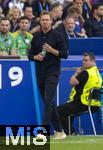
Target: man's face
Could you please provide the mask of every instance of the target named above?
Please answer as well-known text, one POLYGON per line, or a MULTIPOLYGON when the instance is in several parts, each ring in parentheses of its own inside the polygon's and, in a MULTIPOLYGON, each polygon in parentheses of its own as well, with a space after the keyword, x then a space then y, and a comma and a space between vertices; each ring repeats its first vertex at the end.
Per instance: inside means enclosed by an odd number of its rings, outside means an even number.
POLYGON ((27 7, 25 10, 24 14, 27 18, 31 20, 33 17, 33 12, 32 8, 27 7))
POLYGON ((54 11, 54 14, 56 18, 61 18, 63 13, 63 9, 61 5, 57 7, 55 7, 53 11, 54 11))
POLYGON ((10 24, 9 20, 2 20, 0 24, 0 31, 4 34, 8 33, 8 32, 10 28, 10 24))
POLYGON ((73 4, 74 4, 74 6, 78 7, 81 13, 82 13, 83 0, 75 0, 73 4))
POLYGON ((103 17, 103 6, 101 6, 103 5, 99 6, 97 10, 97 14, 99 17, 103 17))
POLYGON ((95 61, 91 60, 89 56, 84 56, 83 59, 83 66, 86 70, 87 69, 93 66, 94 62, 95 61))
POLYGON ((78 5, 78 8, 82 7, 83 3, 83 0, 75 0, 74 3, 77 7, 78 5))
POLYGON ((72 14, 72 16, 76 22, 80 16, 80 14, 75 12, 75 13, 72 14))
POLYGON ((28 29, 28 25, 29 23, 27 19, 24 19, 20 21, 19 24, 19 28, 23 31, 27 31, 28 29))
POLYGON ((42 29, 47 30, 51 28, 52 20, 50 16, 51 15, 45 14, 47 15, 42 15, 40 19, 40 22, 42 29))
POLYGON ((66 31, 70 32, 74 32, 75 26, 75 22, 73 18, 67 18, 65 21, 65 25, 64 23, 66 30, 66 31))

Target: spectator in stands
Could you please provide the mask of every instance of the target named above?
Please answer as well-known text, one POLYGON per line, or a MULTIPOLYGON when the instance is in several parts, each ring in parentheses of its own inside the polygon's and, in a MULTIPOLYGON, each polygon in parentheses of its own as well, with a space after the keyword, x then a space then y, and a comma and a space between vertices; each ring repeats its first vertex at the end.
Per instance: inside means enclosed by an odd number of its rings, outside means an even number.
POLYGON ((27 17, 29 21, 28 30, 29 31, 31 32, 32 29, 38 25, 37 21, 36 20, 34 15, 33 17, 33 10, 31 6, 26 6, 24 10, 24 16, 26 16, 27 17))
POLYGON ((31 46, 32 34, 31 35, 28 31, 27 33, 28 27, 29 22, 27 17, 23 16, 19 19, 19 30, 15 32, 14 31, 14 36, 16 41, 16 45, 17 55, 21 57, 21 58, 26 57, 27 57, 28 53, 29 50, 31 46))
POLYGON ((17 55, 16 54, 15 40, 13 36, 9 31, 10 29, 10 20, 7 18, 1 18, 0 23, 0 56, 17 55))
MULTIPOLYGON (((53 20, 52 24, 52 28, 54 28, 54 29, 59 26, 60 23, 61 25, 62 21, 63 7, 59 2, 56 2, 52 4, 50 8, 50 13, 53 20)), ((31 32, 32 34, 39 31, 40 30, 40 26, 38 25, 32 29, 31 32)), ((37 20, 39 24, 39 20, 37 18, 37 20)))
POLYGON ((86 34, 81 32, 82 33, 75 32, 75 28, 76 26, 75 21, 73 17, 69 17, 69 16, 65 19, 64 23, 65 29, 68 35, 68 39, 73 38, 78 38, 82 37, 83 38, 87 37, 86 34))
POLYGON ((103 4, 97 3, 98 4, 94 4, 92 8, 93 16, 94 17, 90 17, 92 18, 86 20, 84 24, 84 28, 86 31, 87 36, 90 37, 103 37, 103 4))
POLYGON ((0 0, 0 6, 2 7, 4 16, 7 16, 9 8, 8 3, 9 5, 10 0, 0 0))
MULTIPOLYGON (((95 87, 100 88, 102 85, 102 79, 100 74, 96 65, 96 62, 95 57, 93 53, 84 53, 83 58, 83 67, 77 69, 77 70, 73 75, 70 80, 70 85, 71 83, 72 89, 69 98, 70 101, 58 107, 58 111, 60 116, 62 125, 64 130, 66 134, 69 134, 68 127, 68 116, 72 114, 75 114, 89 110, 88 109, 88 102, 87 98, 89 95, 90 89, 91 89, 95 87)), ((97 102, 93 100, 91 102, 91 109, 92 111, 96 111, 100 109, 99 108, 101 104, 101 102, 97 102)), ((58 139, 60 138, 60 135, 57 134, 55 138, 58 139)), ((54 117, 55 119, 55 115, 54 113, 54 117)))
MULTIPOLYGON (((57 2, 58 3, 55 3, 52 5, 51 6, 50 14, 52 18, 52 28, 54 28, 54 29, 58 27, 62 22, 62 18, 63 8, 61 4, 57 2)), ((33 34, 37 32, 40 31, 40 25, 39 25, 35 27, 31 30, 32 35, 33 34)))
POLYGON ((74 38, 74 39, 79 38, 84 38, 88 36, 84 35, 86 34, 80 33, 75 32, 75 21, 73 17, 68 17, 70 16, 66 17, 62 25, 60 25, 57 29, 57 31, 61 32, 61 33, 64 37, 67 44, 68 49, 69 49, 68 45, 69 41, 68 43, 69 39, 74 38))
POLYGON ((17 6, 20 10, 22 15, 23 13, 24 3, 20 0, 14 0, 10 2, 9 2, 8 6, 9 4, 9 9, 13 7, 13 6, 17 6))
POLYGON ((13 6, 9 11, 8 17, 10 18, 11 22, 11 26, 10 31, 13 32, 17 31, 19 28, 18 21, 21 16, 21 12, 19 8, 17 6, 13 6))
POLYGON ((68 9, 67 16, 70 16, 74 18, 75 22, 75 32, 81 33, 83 28, 84 20, 81 14, 80 9, 76 6, 72 6, 68 9))
POLYGON ((53 21, 52 26, 54 28, 58 27, 60 23, 61 25, 62 21, 62 17, 63 11, 63 6, 58 2, 53 4, 52 3, 50 13, 52 17, 53 21))
POLYGON ((64 10, 63 17, 64 19, 67 15, 67 13, 69 9, 71 6, 75 6, 78 7, 84 20, 91 17, 91 12, 90 7, 86 1, 82 0, 73 0, 73 2, 66 6, 64 10))
MULTIPOLYGON (((44 101, 44 111, 43 124, 46 125, 50 125, 50 124, 52 121, 53 114, 53 110, 55 111, 55 115, 58 119, 58 117, 55 107, 54 101, 54 97, 56 90, 57 85, 59 80, 60 72, 60 58, 66 58, 67 56, 67 50, 64 39, 60 33, 52 29, 52 19, 49 13, 47 12, 42 12, 40 16, 41 31, 34 35, 31 45, 31 48, 29 52, 29 59, 36 62, 36 72, 38 85, 41 93, 41 95, 44 101)), ((60 135, 64 138, 66 137, 59 123, 59 122, 57 118, 55 124, 58 124, 58 131, 60 135)))
POLYGON ((39 18, 41 12, 45 10, 48 11, 50 11, 50 2, 47 0, 35 0, 32 4, 33 9, 33 13, 36 18, 39 18))

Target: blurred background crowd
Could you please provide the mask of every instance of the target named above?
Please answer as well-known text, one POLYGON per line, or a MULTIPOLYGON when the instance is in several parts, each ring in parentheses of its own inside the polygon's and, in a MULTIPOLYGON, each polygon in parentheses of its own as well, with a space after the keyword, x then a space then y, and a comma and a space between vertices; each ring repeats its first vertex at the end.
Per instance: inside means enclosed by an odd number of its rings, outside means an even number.
MULTIPOLYGON (((40 26, 39 21, 40 13, 45 10, 49 12, 50 12, 51 15, 53 20, 52 27, 58 31, 62 33, 66 40, 70 39, 71 38, 78 38, 83 37, 81 38, 94 37, 103 37, 103 0, 0 0, 0 40, 1 44, 3 40, 1 33, 2 34, 6 33, 5 32, 9 33, 7 32, 13 33, 13 35, 16 41, 16 46, 14 46, 14 49, 22 49, 20 50, 25 49, 27 50, 30 46, 30 45, 32 38, 32 34, 34 34, 39 31, 40 31, 40 26), (10 23, 6 29, 5 28, 5 19, 3 20, 5 17, 9 19, 10 23), (21 32, 25 33, 25 40, 23 36, 20 37, 20 32, 21 32), (24 45, 20 44, 24 42, 24 45), (24 21, 27 19, 27 22, 24 21), (67 34, 68 36, 65 35, 67 34)), ((9 46, 11 41, 7 42, 8 41, 6 38, 4 45, 5 48, 2 50, 6 49, 5 45, 8 43, 9 46)), ((28 54, 25 52, 19 52, 19 55, 23 55, 24 56, 28 54)), ((5 55, 1 52, 2 48, 1 47, 0 51, 0 55, 5 55)), ((16 53, 12 53, 10 54, 14 54, 16 53)))

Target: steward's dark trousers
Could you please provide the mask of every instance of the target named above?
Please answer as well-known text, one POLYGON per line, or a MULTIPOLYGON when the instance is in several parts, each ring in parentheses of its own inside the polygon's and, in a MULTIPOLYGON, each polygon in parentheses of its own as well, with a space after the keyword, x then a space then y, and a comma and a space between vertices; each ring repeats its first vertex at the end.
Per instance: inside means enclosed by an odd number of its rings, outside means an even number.
MULTIPOLYGON (((64 104, 58 107, 57 108, 60 118, 62 127, 63 127, 64 131, 68 136, 69 133, 69 123, 68 116, 74 115, 74 117, 76 113, 77 114, 88 110, 88 106, 84 105, 79 101, 78 100, 76 101, 72 101, 64 104)), ((99 107, 95 107, 91 106, 92 113, 93 112, 100 110, 99 109, 99 107)), ((72 118, 71 121, 71 131, 73 128, 73 117, 70 118, 72 118)), ((55 121, 55 115, 53 115, 54 119, 55 121)))

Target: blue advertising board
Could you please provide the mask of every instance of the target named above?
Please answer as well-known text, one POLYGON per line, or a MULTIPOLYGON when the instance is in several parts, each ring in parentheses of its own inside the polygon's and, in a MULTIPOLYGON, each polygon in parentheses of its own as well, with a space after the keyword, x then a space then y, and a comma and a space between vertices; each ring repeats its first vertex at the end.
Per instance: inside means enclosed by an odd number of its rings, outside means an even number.
POLYGON ((39 112, 39 106, 37 90, 37 86, 35 76, 35 66, 34 62, 30 62, 26 60, 3 60, 5 61, 0 61, 0 124, 23 124, 36 124, 40 123, 41 120, 39 112), (34 92, 35 90, 35 94, 34 92), (38 121, 39 119, 39 123, 38 121))

